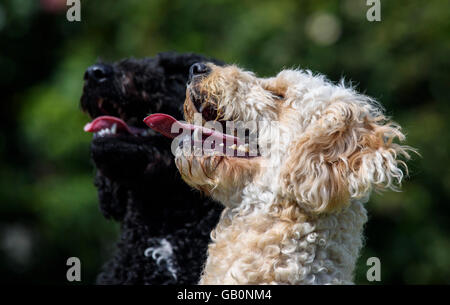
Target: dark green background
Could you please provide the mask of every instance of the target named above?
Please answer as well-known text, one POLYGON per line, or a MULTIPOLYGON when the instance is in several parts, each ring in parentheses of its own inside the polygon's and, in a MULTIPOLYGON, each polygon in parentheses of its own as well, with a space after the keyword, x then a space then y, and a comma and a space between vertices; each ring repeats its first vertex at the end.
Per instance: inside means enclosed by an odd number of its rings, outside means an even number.
POLYGON ((83 72, 99 58, 112 61, 125 57, 152 56, 161 51, 198 52, 240 65, 255 72, 260 76, 271 76, 286 67, 306 68, 326 74, 332 81, 338 81, 343 77, 354 82, 359 90, 378 99, 403 127, 408 136, 408 144, 419 149, 422 156, 410 162, 410 177, 405 180, 402 193, 389 192, 373 196, 367 206, 371 217, 366 227, 366 244, 358 264, 356 282, 365 284, 366 261, 369 256, 379 256, 382 266, 382 283, 450 283, 450 201, 449 143, 450 0, 405 1, 381 0, 381 22, 367 22, 365 0, 325 1, 312 0, 270 1, 230 1, 220 0, 196 1, 82 0, 81 22, 70 23, 66 19, 65 0, 3 0, 0 7, 0 282, 65 283, 66 259, 71 256, 80 257, 82 264, 82 283, 92 283, 101 263, 111 252, 113 241, 118 229, 117 225, 104 219, 98 209, 88 148, 91 136, 81 130, 88 119, 79 109, 83 72))

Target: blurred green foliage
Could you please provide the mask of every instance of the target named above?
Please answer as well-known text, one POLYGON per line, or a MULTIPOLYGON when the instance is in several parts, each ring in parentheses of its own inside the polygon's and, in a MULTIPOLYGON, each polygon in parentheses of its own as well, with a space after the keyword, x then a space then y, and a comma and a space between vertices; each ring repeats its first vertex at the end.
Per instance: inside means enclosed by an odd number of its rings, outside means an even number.
POLYGON ((242 1, 212 0, 206 1, 156 0, 82 1, 81 22, 67 22, 65 0, 4 0, 0 5, 0 126, 0 281, 10 282, 65 283, 66 259, 73 255, 81 258, 83 283, 92 283, 101 264, 109 254, 118 229, 117 225, 104 219, 98 210, 93 179, 94 170, 89 160, 90 135, 83 133, 82 126, 89 120, 79 109, 83 71, 99 58, 112 61, 125 57, 152 56, 161 51, 198 52, 240 65, 262 76, 269 76, 286 67, 299 67, 326 74, 332 81, 339 81, 342 77, 355 82, 359 90, 380 100, 387 110, 404 128, 408 135, 408 144, 419 149, 422 156, 410 162, 410 174, 400 193, 391 192, 373 195, 368 205, 370 220, 366 227, 366 244, 357 267, 356 283, 366 284, 366 259, 371 256, 379 257, 382 264, 382 283, 450 283, 450 173, 449 169, 450 125, 449 117, 450 53, 450 1, 435 0, 423 1, 381 1, 381 22, 367 22, 365 0, 321 1, 316 0, 242 1))

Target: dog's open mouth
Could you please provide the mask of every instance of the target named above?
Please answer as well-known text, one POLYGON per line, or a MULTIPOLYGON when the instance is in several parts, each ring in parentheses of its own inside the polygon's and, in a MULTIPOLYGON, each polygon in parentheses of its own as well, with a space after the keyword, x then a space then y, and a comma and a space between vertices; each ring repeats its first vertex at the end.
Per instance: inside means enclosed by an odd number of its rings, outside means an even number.
POLYGON ((151 128, 169 138, 176 138, 179 140, 178 145, 183 147, 184 153, 193 153, 197 156, 202 155, 223 155, 231 157, 251 158, 260 156, 257 140, 256 133, 252 133, 242 128, 238 130, 235 125, 235 121, 227 121, 222 119, 216 104, 209 99, 196 92, 196 90, 188 90, 188 98, 185 102, 184 107, 185 115, 189 122, 181 122, 168 115, 159 113, 151 115, 144 119, 144 123, 151 128))
POLYGON ((155 132, 147 128, 141 121, 143 116, 150 111, 148 111, 143 107, 138 108, 129 106, 125 109, 120 103, 105 97, 95 98, 95 90, 87 88, 86 87, 82 97, 82 109, 90 115, 92 119, 92 121, 84 126, 84 131, 94 133, 94 139, 103 138, 117 138, 119 135, 122 139, 127 138, 137 138, 155 135, 155 132), (93 92, 91 94, 89 90, 93 92))
POLYGON ((102 137, 113 136, 120 134, 124 135, 139 136, 143 137, 152 135, 152 131, 146 128, 135 127, 126 123, 125 121, 120 118, 108 115, 104 115, 96 118, 91 122, 86 124, 84 127, 84 131, 94 133, 94 138, 98 137, 102 137))
MULTIPOLYGON (((176 119, 166 114, 158 113, 147 117, 143 120, 149 127, 169 138, 177 138, 181 141, 178 143, 184 146, 188 145, 192 148, 191 152, 203 155, 223 155, 233 157, 250 158, 260 156, 257 141, 253 141, 249 133, 243 133, 241 137, 236 136, 240 133, 233 128, 230 133, 225 133, 212 128, 208 128, 200 125, 195 125, 190 123, 177 121, 176 119)), ((207 117, 204 110, 196 113, 202 114, 202 120, 217 118, 217 114, 209 108, 207 117)), ((229 131, 226 121, 216 120, 220 125, 225 127, 223 130, 229 131)))

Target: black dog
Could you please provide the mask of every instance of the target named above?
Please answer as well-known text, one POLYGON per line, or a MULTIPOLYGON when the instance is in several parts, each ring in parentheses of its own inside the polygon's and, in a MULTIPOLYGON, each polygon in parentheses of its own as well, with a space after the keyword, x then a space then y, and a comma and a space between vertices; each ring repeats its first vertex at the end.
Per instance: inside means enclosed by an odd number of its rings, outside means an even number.
POLYGON ((182 118, 182 109, 190 66, 196 62, 210 61, 206 58, 193 54, 160 53, 156 57, 139 60, 129 59, 113 64, 97 64, 88 68, 85 74, 85 83, 80 107, 96 120, 84 127, 86 131, 95 132, 91 146, 91 155, 97 169, 96 181, 101 210, 105 217, 121 221, 121 235, 114 257, 105 264, 97 279, 98 284, 196 284, 206 257, 207 246, 210 240, 209 234, 218 221, 221 207, 195 193, 181 180, 174 164, 170 140, 150 130, 142 121, 148 114, 159 112, 167 113, 177 118, 182 118))

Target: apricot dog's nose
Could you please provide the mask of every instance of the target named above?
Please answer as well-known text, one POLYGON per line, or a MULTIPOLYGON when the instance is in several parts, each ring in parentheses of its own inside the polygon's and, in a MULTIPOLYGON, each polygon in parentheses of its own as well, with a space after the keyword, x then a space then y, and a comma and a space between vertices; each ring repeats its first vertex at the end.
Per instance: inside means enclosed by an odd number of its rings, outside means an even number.
POLYGON ((210 72, 210 68, 205 64, 201 63, 194 63, 190 68, 189 73, 189 77, 191 80, 194 76, 207 74, 208 73, 210 72))

